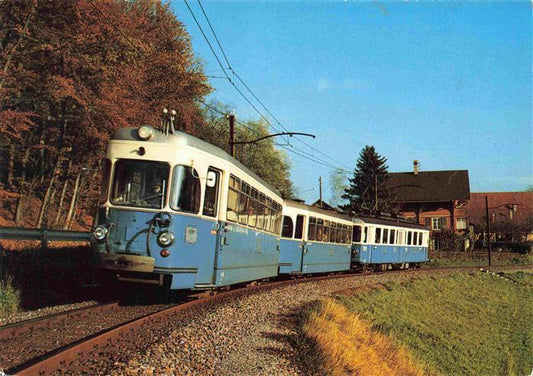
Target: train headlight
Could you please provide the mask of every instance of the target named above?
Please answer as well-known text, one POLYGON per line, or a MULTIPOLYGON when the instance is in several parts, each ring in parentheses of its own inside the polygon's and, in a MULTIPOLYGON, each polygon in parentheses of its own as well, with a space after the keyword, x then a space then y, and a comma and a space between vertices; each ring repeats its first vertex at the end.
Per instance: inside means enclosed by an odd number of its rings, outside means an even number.
POLYGON ((100 241, 101 241, 105 239, 108 232, 108 230, 105 226, 101 225, 99 225, 93 230, 93 234, 94 238, 100 241))
POLYGON ((175 240, 175 238, 172 232, 168 231, 162 231, 158 236, 157 240, 159 244, 163 247, 167 247, 173 244, 175 240))
POLYGON ((154 129, 152 126, 148 125, 142 125, 138 130, 138 136, 143 140, 149 140, 154 134, 154 129))

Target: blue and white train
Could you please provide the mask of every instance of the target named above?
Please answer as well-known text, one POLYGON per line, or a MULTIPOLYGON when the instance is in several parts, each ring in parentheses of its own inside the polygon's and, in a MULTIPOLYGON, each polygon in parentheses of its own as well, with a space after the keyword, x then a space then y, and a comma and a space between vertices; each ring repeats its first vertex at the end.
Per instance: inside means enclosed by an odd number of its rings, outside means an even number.
POLYGON ((283 200, 278 191, 220 148, 181 132, 161 132, 145 124, 139 128, 125 128, 117 130, 110 139, 104 164, 104 176, 99 203, 99 208, 92 234, 92 243, 100 258, 102 268, 119 280, 159 285, 174 290, 204 290, 275 277, 282 274, 293 275, 347 271, 365 265, 405 266, 427 261, 428 231, 419 225, 359 217, 353 219, 332 211, 321 210, 293 200, 283 200))

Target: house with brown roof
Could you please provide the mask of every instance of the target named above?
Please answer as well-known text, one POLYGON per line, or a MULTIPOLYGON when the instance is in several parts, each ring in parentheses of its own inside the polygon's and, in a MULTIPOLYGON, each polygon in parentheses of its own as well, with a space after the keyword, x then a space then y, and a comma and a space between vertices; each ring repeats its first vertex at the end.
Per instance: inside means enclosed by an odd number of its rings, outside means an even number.
POLYGON ((418 161, 414 161, 414 168, 412 172, 389 173, 387 185, 391 190, 394 197, 394 202, 399 206, 401 214, 405 217, 414 218, 416 222, 424 225, 432 231, 452 230, 461 233, 468 231, 468 215, 464 209, 470 198, 470 191, 468 170, 428 171, 419 171, 418 161))
POLYGON ((533 221, 533 192, 489 192, 487 193, 477 192, 471 194, 470 200, 465 208, 470 224, 474 226, 477 232, 485 231, 487 220, 486 214, 488 205, 488 209, 491 226, 491 232, 495 234, 495 240, 502 240, 516 242, 521 242, 526 240, 533 241, 533 235, 532 231, 533 221))

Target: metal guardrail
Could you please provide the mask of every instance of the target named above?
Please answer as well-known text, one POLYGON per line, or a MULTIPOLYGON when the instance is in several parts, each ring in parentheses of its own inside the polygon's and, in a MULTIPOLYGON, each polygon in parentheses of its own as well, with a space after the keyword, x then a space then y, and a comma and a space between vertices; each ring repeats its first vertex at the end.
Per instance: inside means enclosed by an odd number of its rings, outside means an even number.
POLYGON ((71 231, 36 229, 18 228, 12 227, 0 227, 0 239, 25 240, 36 240, 44 242, 51 241, 90 241, 91 232, 71 231))

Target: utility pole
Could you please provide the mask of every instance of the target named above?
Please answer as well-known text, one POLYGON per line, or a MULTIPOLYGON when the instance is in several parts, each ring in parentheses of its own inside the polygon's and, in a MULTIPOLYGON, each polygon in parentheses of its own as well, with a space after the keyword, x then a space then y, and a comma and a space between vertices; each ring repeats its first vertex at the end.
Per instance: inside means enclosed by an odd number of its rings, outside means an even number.
POLYGON ((491 251, 490 232, 491 232, 490 225, 489 209, 488 202, 488 196, 485 196, 486 210, 486 217, 487 233, 487 237, 488 257, 488 265, 491 266, 491 251))
POLYGON ((322 177, 319 177, 319 199, 320 207, 323 208, 322 193, 322 177))
POLYGON ((233 157, 235 157, 235 151, 234 132, 235 132, 234 128, 235 120, 235 116, 231 114, 227 115, 227 117, 229 120, 229 150, 230 148, 229 154, 233 157))

